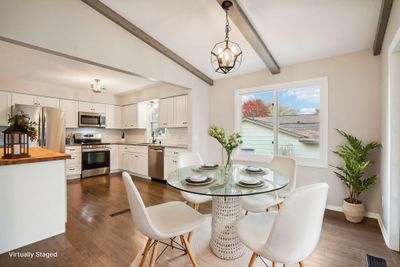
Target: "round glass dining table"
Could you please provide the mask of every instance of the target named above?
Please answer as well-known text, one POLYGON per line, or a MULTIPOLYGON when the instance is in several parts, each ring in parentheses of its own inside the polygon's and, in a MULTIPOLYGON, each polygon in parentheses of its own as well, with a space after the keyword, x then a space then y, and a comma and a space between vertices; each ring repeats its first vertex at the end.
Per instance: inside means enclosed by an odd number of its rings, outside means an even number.
POLYGON ((262 173, 248 173, 247 166, 241 165, 233 165, 230 174, 226 176, 225 169, 220 166, 214 170, 203 169, 198 166, 192 166, 178 169, 169 174, 167 181, 169 185, 181 191, 195 194, 212 196, 212 219, 210 247, 213 253, 218 257, 224 259, 235 259, 243 255, 245 251, 244 245, 240 242, 235 229, 235 223, 243 214, 241 207, 241 197, 259 194, 269 193, 283 188, 288 185, 289 179, 279 172, 272 169, 262 168, 262 173), (189 178, 203 175, 208 177, 205 183, 193 183, 189 178), (258 183, 252 185, 251 180, 258 183))

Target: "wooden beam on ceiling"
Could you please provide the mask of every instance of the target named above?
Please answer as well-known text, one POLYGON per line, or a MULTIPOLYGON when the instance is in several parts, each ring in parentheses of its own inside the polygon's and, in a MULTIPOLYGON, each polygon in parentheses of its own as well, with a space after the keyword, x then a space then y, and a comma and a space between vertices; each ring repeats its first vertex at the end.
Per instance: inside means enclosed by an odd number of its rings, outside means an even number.
MULTIPOLYGON (((280 74, 280 68, 279 66, 264 42, 246 15, 243 10, 239 5, 236 0, 231 0, 232 4, 233 4, 228 13, 229 17, 234 23, 258 54, 272 74, 280 74)), ((216 0, 221 5, 224 0, 216 0)))
POLYGON ((373 56, 380 55, 383 43, 386 30, 392 8, 393 0, 382 0, 382 1, 379 18, 378 23, 378 25, 375 37, 373 48, 373 56))
POLYGON ((213 80, 178 55, 158 41, 135 25, 104 4, 98 0, 80 0, 83 2, 126 30, 130 33, 144 42, 159 52, 187 70, 202 80, 210 85, 213 85, 213 80))

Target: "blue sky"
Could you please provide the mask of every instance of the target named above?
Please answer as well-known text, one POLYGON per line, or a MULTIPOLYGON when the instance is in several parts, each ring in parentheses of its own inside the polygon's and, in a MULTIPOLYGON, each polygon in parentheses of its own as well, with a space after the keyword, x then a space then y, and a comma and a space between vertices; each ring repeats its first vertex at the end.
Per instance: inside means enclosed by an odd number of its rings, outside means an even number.
MULTIPOLYGON (((278 92, 278 100, 281 106, 282 105, 290 108, 299 110, 299 114, 314 114, 315 110, 320 108, 320 91, 318 86, 310 86, 301 88, 280 90, 278 92)), ((250 99, 262 99, 266 103, 273 103, 273 92, 271 91, 269 92, 261 92, 261 93, 242 95, 242 102, 250 99)))

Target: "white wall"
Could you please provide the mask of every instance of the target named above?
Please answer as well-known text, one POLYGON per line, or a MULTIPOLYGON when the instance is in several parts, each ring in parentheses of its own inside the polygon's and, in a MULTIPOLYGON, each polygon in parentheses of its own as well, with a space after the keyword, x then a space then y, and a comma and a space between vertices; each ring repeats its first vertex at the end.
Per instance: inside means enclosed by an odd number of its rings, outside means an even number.
POLYGON ((194 151, 199 151, 204 157, 207 153, 207 135, 206 130, 208 126, 208 85, 175 63, 147 45, 79 0, 38 0, 34 1, 16 0, 2 0, 0 11, 0 36, 26 43, 102 64, 134 73, 144 77, 166 82, 172 84, 191 89, 192 97, 197 100, 193 102, 192 127, 189 133, 191 137, 194 151))
POLYGON ((400 118, 399 114, 400 86, 394 84, 395 80, 391 80, 391 76, 398 79, 400 71, 389 61, 395 63, 396 55, 393 55, 391 49, 398 42, 400 42, 400 0, 394 0, 392 9, 381 53, 382 57, 382 121, 381 127, 382 131, 382 141, 383 147, 381 152, 382 162, 381 174, 382 198, 382 218, 384 226, 384 235, 386 243, 391 249, 399 250, 399 227, 400 229, 399 216, 400 209, 399 205, 400 183, 399 179, 400 172, 398 162, 400 144, 398 131, 400 118))
MULTIPOLYGON (((381 85, 380 68, 380 57, 373 57, 370 50, 356 53, 315 61, 283 68, 280 75, 271 75, 267 72, 258 72, 222 80, 217 80, 210 91, 210 123, 216 125, 224 127, 228 132, 232 132, 234 128, 234 90, 289 82, 327 76, 329 88, 329 114, 328 163, 334 165, 341 163, 332 152, 343 140, 334 129, 339 128, 359 137, 366 141, 380 141, 380 129, 381 103, 380 89, 381 85)), ((342 206, 342 201, 346 196, 347 190, 333 173, 331 168, 298 167, 298 186, 318 182, 327 182, 330 186, 330 192, 328 198, 328 205, 342 206)), ((380 184, 378 183, 362 195, 361 199, 365 202, 369 212, 381 212, 381 193, 380 184)), ((210 157, 216 160, 220 160, 220 152, 212 153, 220 150, 216 141, 210 138, 210 157)), ((376 166, 373 171, 378 173, 380 167, 376 166)))
POLYGON ((132 92, 128 94, 118 96, 119 104, 124 105, 132 103, 136 103, 142 101, 150 100, 158 98, 164 98, 181 95, 189 93, 189 90, 184 88, 170 85, 166 84, 162 84, 153 87, 149 87, 132 92))

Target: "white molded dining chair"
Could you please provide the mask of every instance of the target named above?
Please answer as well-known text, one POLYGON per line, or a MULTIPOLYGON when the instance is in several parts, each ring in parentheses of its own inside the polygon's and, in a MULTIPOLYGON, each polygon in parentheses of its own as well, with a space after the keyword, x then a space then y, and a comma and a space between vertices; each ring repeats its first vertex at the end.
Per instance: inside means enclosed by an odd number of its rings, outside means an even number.
POLYGON ((309 256, 315 248, 319 240, 328 192, 328 184, 324 183, 318 183, 311 185, 300 187, 288 195, 284 205, 278 212, 250 215, 242 218, 236 224, 236 228, 239 238, 253 253, 248 266, 252 267, 258 255, 273 262, 273 267, 278 263, 289 264, 298 263, 303 267, 305 266, 303 260, 309 256))
MULTIPOLYGON (((204 163, 199 153, 195 152, 184 152, 179 154, 178 159, 178 168, 182 168, 195 165, 200 165, 204 163)), ((209 196, 202 195, 189 193, 181 191, 181 194, 184 199, 189 202, 194 204, 195 211, 196 210, 198 210, 200 204, 210 201, 213 199, 209 196)))
MULTIPOLYGON (((184 247, 194 267, 197 266, 196 262, 187 239, 184 235, 190 232, 201 224, 204 220, 204 216, 187 205, 179 201, 174 201, 152 206, 146 208, 139 193, 130 176, 127 172, 122 172, 123 179, 127 193, 132 218, 138 230, 148 238, 140 265, 142 267, 151 246, 153 246, 153 249, 149 266, 153 267, 155 263, 158 249, 158 243, 162 240, 171 239, 171 243, 174 243, 174 238, 179 236, 184 247)), ((163 244, 170 245, 165 243, 163 244)))
POLYGON ((253 213, 263 212, 268 211, 268 209, 274 206, 277 206, 279 210, 281 204, 284 200, 286 196, 294 190, 296 185, 296 163, 294 159, 286 157, 274 157, 268 167, 279 172, 283 175, 289 179, 289 184, 285 188, 273 193, 261 194, 242 197, 241 202, 242 207, 246 212, 246 216, 249 211, 253 213))

